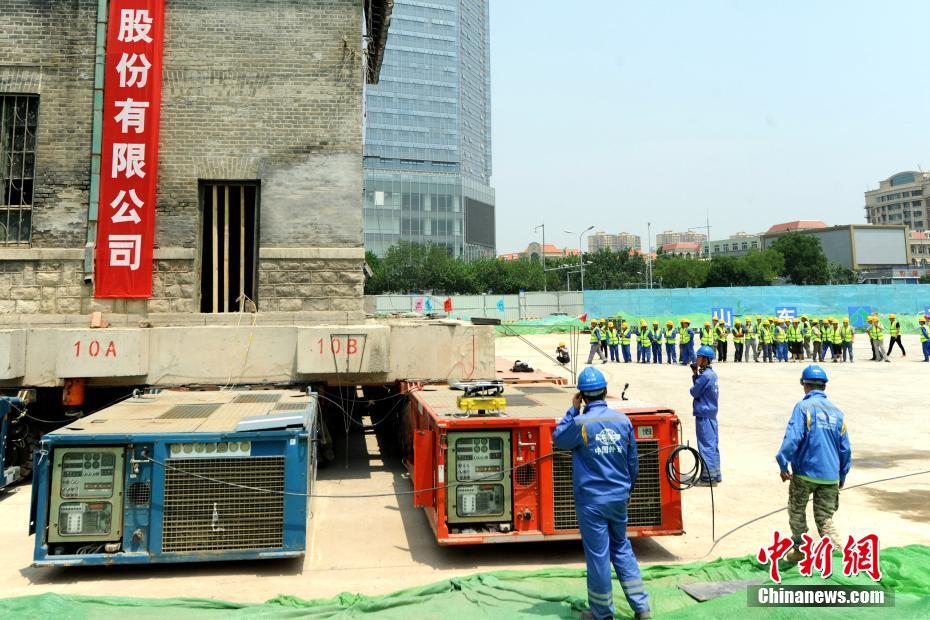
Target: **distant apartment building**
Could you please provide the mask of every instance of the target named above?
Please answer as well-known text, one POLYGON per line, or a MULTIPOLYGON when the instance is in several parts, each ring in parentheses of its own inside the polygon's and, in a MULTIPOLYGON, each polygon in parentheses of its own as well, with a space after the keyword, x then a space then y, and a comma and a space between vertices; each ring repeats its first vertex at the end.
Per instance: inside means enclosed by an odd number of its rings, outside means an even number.
POLYGON ((631 233, 625 232, 613 234, 602 231, 598 231, 588 237, 588 252, 596 252, 601 249, 606 248, 617 252, 627 249, 635 251, 639 251, 642 249, 640 236, 631 233))
POLYGON ((673 243, 667 243, 658 247, 663 255, 668 255, 686 258, 701 258, 703 244, 698 242, 677 242, 673 243))
POLYGON ((661 247, 664 245, 678 243, 704 243, 707 239, 707 234, 692 231, 680 232, 675 232, 670 230, 666 230, 656 235, 656 246, 661 247))
POLYGON ((734 257, 747 255, 750 251, 757 251, 761 249, 761 245, 760 236, 743 232, 739 232, 726 239, 709 241, 703 245, 702 252, 704 257, 714 258, 720 256, 730 256, 734 257))
POLYGON ((556 259, 571 256, 578 256, 579 250, 572 248, 560 248, 552 244, 543 245, 537 242, 531 242, 524 251, 502 254, 498 256, 499 259, 508 260, 513 260, 528 259, 536 261, 540 261, 544 255, 546 259, 556 259))
POLYGON ((923 230, 930 227, 930 172, 906 171, 896 174, 880 182, 878 189, 865 192, 865 201, 866 221, 871 224, 893 224, 906 226, 913 230, 923 230))

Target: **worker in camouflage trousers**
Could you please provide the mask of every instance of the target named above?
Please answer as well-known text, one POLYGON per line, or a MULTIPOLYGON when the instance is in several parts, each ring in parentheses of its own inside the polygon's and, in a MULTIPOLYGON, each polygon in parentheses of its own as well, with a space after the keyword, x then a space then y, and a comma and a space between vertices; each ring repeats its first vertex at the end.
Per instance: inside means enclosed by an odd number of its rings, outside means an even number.
POLYGON ((796 563, 805 557, 800 549, 807 530, 806 509, 812 495, 815 522, 820 537, 829 537, 838 548, 841 542, 832 520, 839 503, 839 492, 844 485, 851 466, 851 448, 843 412, 826 397, 827 373, 818 365, 808 365, 802 373, 801 380, 805 395, 792 412, 781 447, 776 456, 782 481, 790 481, 788 507, 788 515, 794 548, 785 558, 796 563))

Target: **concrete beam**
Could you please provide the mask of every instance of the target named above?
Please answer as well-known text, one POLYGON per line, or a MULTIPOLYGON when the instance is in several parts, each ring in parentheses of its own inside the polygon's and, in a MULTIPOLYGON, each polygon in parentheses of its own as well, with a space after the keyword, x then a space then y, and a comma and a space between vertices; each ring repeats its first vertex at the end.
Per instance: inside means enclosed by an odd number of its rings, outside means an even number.
POLYGON ((326 325, 265 324, 263 314, 246 314, 227 324, 137 327, 129 325, 102 329, 77 329, 73 326, 33 325, 24 328, 0 331, 0 387, 52 387, 62 385, 64 378, 89 378, 89 385, 220 385, 318 382, 334 385, 380 385, 406 379, 431 382, 495 376, 495 343, 492 328, 458 321, 385 319, 326 325))

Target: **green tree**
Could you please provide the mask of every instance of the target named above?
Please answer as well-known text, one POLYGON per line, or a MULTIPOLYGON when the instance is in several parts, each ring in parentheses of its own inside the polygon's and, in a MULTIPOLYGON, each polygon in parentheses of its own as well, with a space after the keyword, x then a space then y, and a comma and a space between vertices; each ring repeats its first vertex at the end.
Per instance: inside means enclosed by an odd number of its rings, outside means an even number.
POLYGON ((784 266, 779 275, 787 277, 792 284, 824 284, 829 281, 830 271, 827 259, 823 252, 819 239, 813 236, 792 232, 779 237, 771 246, 771 250, 780 253, 784 260, 784 266))
POLYGON ((854 271, 838 263, 831 263, 829 265, 829 282, 832 284, 854 284, 858 283, 858 277, 854 271))
POLYGON ((695 288, 704 286, 710 266, 710 262, 696 259, 669 255, 661 255, 654 263, 654 275, 663 288, 695 288))

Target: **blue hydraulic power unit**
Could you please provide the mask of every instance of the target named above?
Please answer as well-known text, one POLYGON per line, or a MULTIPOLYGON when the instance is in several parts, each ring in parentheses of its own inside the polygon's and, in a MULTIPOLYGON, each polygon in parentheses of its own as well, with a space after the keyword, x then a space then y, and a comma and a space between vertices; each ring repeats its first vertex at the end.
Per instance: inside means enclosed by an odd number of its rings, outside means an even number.
POLYGON ((13 424, 12 416, 16 413, 14 406, 23 406, 23 401, 18 398, 6 397, 0 397, 0 490, 14 484, 24 477, 22 468, 11 463, 17 462, 9 458, 8 451, 10 447, 9 437, 13 424))
POLYGON ((30 533, 36 534, 34 561, 35 566, 64 566, 265 559, 302 556, 306 552, 307 524, 316 471, 318 400, 312 392, 278 390, 222 391, 164 391, 148 395, 137 395, 44 436, 35 452, 30 533))

